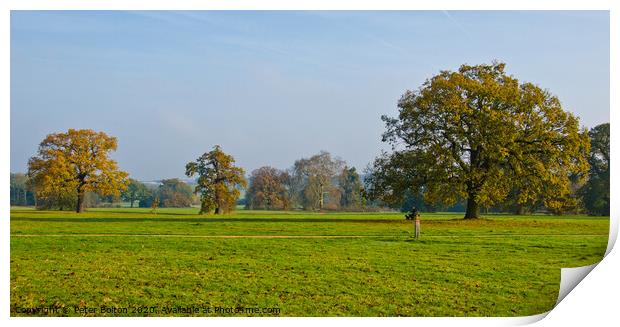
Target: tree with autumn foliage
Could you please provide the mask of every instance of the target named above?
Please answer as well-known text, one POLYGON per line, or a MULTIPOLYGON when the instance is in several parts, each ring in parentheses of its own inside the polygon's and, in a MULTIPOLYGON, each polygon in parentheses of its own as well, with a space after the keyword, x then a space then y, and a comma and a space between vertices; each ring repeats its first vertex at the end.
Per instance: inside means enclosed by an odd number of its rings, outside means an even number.
POLYGON ((559 209, 570 195, 571 176, 584 176, 588 169, 587 155, 590 149, 587 132, 580 130, 578 118, 563 109, 558 97, 532 83, 522 83, 505 73, 505 64, 495 62, 489 65, 462 65, 458 71, 443 71, 428 80, 417 91, 407 91, 398 102, 399 114, 397 118, 382 116, 387 128, 382 140, 391 144, 394 152, 384 154, 375 160, 367 182, 370 194, 388 203, 401 200, 406 192, 424 195, 425 202, 452 205, 460 198, 468 200, 465 218, 478 218, 481 206, 490 206, 504 200, 510 191, 519 190, 518 201, 522 204, 542 196, 548 208, 559 209))
POLYGON ((76 212, 80 213, 84 211, 85 195, 89 191, 105 196, 120 196, 121 191, 126 190, 128 173, 119 170, 116 161, 109 158, 109 153, 117 149, 117 139, 102 132, 98 132, 88 129, 75 130, 70 128, 66 133, 56 133, 48 135, 39 145, 38 154, 30 159, 28 163, 28 176, 38 198, 45 199, 52 197, 59 198, 76 198, 76 212))
POLYGON ((242 168, 233 166, 235 161, 233 157, 224 153, 219 145, 216 145, 213 150, 200 156, 197 160, 186 165, 186 176, 191 177, 198 174, 197 184, 194 193, 200 193, 201 199, 201 205, 200 214, 209 213, 213 211, 216 214, 226 213, 234 210, 236 202, 240 195, 240 188, 247 186, 247 182, 244 177, 244 171, 242 168))
POLYGON ((289 209, 291 205, 289 191, 286 185, 290 177, 288 173, 269 166, 265 166, 257 169, 251 173, 249 187, 246 193, 247 205, 248 209, 266 209, 270 210, 277 209, 289 209))

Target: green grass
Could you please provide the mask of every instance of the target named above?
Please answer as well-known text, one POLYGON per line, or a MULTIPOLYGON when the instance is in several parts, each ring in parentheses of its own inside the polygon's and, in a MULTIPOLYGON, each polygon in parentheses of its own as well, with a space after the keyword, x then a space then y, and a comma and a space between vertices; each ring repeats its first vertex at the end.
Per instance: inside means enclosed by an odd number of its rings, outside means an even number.
POLYGON ((190 315, 254 316, 516 316, 537 314, 550 310, 558 299, 560 268, 588 265, 600 260, 606 250, 609 219, 580 216, 527 216, 489 215, 474 221, 461 221, 462 213, 422 214, 422 238, 416 241, 411 239, 412 225, 398 213, 328 213, 241 211, 221 217, 196 215, 197 209, 161 209, 154 215, 147 209, 92 209, 85 213, 28 210, 13 208, 11 212, 11 307, 13 316, 31 315, 22 311, 29 308, 58 307, 58 312, 36 312, 37 315, 81 315, 74 307, 98 309, 84 315, 146 315, 163 316, 188 314, 163 312, 162 308, 195 306, 212 310, 190 315), (242 313, 214 313, 214 307, 277 308, 280 312, 242 313), (156 307, 154 312, 100 313, 100 306, 123 308, 156 307), (346 238, 303 238, 299 236, 350 236, 346 238), (279 236, 298 236, 294 238, 252 238, 252 236, 279 236), (216 238, 219 236, 247 236, 239 238, 216 238))

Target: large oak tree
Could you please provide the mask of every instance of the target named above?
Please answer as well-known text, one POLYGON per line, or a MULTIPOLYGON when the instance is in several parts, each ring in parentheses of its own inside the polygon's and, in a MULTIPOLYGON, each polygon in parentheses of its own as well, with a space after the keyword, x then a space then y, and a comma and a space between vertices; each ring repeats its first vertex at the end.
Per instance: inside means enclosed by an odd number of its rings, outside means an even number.
POLYGON ((200 214, 207 213, 212 211, 216 214, 224 213, 234 210, 236 202, 240 195, 239 187, 247 187, 247 182, 244 177, 245 172, 242 168, 233 166, 235 161, 233 157, 224 153, 219 145, 216 145, 213 150, 200 156, 197 160, 186 165, 186 176, 191 177, 198 174, 197 184, 195 188, 195 193, 200 193, 201 197, 201 205, 200 214))
POLYGON ((588 134, 580 130, 578 118, 568 112, 564 111, 558 98, 535 84, 523 83, 505 73, 505 63, 494 63, 489 65, 462 65, 458 71, 443 71, 428 80, 417 91, 407 91, 398 102, 399 114, 397 118, 383 116, 387 129, 382 140, 391 144, 394 150, 392 154, 385 153, 375 161, 369 181, 370 194, 389 202, 399 201, 406 192, 422 193, 426 202, 450 205, 461 199, 467 199, 466 218, 478 218, 480 205, 490 206, 503 200, 511 190, 517 188, 520 192, 519 201, 526 202, 543 194, 550 206, 562 204, 558 201, 570 192, 570 176, 582 174, 588 170, 586 155, 589 150, 588 134))
POLYGON ((30 159, 28 163, 28 175, 34 187, 37 197, 44 199, 50 197, 76 197, 76 211, 79 213, 83 212, 86 192, 91 191, 103 196, 111 195, 118 196, 126 187, 128 173, 119 170, 116 161, 109 158, 109 153, 117 149, 117 139, 102 132, 98 132, 88 129, 75 130, 70 128, 66 133, 56 133, 48 135, 39 145, 38 154, 30 159))

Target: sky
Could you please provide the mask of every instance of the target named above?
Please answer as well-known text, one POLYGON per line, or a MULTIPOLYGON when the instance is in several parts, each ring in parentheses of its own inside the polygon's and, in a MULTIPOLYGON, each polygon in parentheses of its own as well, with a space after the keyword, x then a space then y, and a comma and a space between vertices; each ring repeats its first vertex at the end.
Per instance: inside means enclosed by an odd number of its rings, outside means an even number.
POLYGON ((326 150, 362 171, 387 145, 380 141, 385 128, 380 115, 397 116, 397 100, 407 90, 413 90, 441 70, 456 70, 462 64, 483 64, 498 60, 507 63, 507 72, 522 81, 533 82, 558 96, 565 109, 576 114, 585 128, 609 121, 609 13, 605 11, 342 11, 338 12, 318 11, 182 11, 178 12, 144 11, 117 12, 103 11, 12 11, 11 16, 11 172, 26 172, 28 159, 36 153, 38 145, 45 136, 72 128, 95 129, 118 138, 118 150, 111 155, 134 178, 145 181, 183 176, 185 165, 218 144, 248 172, 265 165, 286 169, 296 160, 326 150))

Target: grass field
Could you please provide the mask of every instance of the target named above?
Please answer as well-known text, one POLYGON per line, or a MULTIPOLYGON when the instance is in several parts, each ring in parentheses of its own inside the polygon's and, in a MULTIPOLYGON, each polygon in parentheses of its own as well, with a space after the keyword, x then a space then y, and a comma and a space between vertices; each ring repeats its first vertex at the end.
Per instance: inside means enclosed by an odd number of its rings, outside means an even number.
POLYGON ((473 221, 461 221, 462 213, 422 214, 422 235, 420 240, 412 240, 412 224, 397 213, 329 213, 242 211, 220 217, 196 215, 197 209, 160 209, 156 215, 145 209, 92 209, 83 214, 11 208, 11 259, 10 270, 11 316, 45 315, 94 316, 408 316, 517 316, 537 314, 550 310, 557 300, 561 268, 588 265, 601 260, 607 245, 609 219, 583 216, 526 216, 492 215, 473 221))

